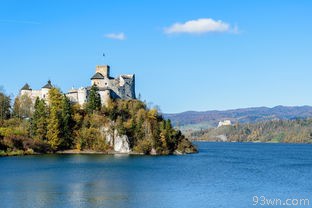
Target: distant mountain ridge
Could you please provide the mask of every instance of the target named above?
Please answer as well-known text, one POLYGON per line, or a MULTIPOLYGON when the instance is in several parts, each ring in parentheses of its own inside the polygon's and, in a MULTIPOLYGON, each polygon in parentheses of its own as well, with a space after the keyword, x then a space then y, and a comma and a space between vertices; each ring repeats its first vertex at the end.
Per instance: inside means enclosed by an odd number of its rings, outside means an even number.
POLYGON ((176 126, 181 127, 189 125, 195 125, 204 124, 208 126, 217 126, 218 122, 224 120, 230 120, 235 123, 253 123, 262 121, 275 120, 279 119, 288 120, 312 117, 312 106, 296 106, 292 107, 284 106, 277 106, 272 108, 266 107, 258 107, 235 109, 231 110, 219 111, 215 110, 211 111, 205 111, 201 112, 195 111, 189 111, 181 113, 173 114, 164 114, 164 117, 171 120, 173 125, 176 126))

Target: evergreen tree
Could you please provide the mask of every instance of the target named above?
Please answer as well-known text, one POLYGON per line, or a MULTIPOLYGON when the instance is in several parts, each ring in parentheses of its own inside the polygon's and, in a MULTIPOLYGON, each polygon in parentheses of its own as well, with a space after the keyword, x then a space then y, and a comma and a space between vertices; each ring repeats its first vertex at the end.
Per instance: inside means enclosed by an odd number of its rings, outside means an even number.
MULTIPOLYGON (((36 135, 37 123, 39 116, 38 108, 40 100, 38 96, 35 101, 34 108, 34 112, 32 118, 30 120, 30 128, 29 132, 31 137, 35 138, 36 135)), ((15 107, 18 108, 20 107, 15 107)))
POLYGON ((62 144, 62 148, 67 149, 71 148, 73 144, 73 130, 75 123, 73 119, 73 111, 72 106, 69 99, 64 95, 62 101, 62 113, 61 115, 62 119, 61 132, 63 142, 62 144))
POLYGON ((30 135, 36 139, 44 140, 46 139, 47 129, 47 120, 48 114, 47 107, 44 100, 37 98, 35 102, 34 111, 33 115, 30 121, 31 122, 30 129, 30 135))
POLYGON ((95 111, 99 111, 101 108, 101 100, 99 92, 98 94, 98 89, 96 85, 93 85, 91 88, 89 98, 89 100, 87 104, 86 109, 89 114, 93 113, 95 111))

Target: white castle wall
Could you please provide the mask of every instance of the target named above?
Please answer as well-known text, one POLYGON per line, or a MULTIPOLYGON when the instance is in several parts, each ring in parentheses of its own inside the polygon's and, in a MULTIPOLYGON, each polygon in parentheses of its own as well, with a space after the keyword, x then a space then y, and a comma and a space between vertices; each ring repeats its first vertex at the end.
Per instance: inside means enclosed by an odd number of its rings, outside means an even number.
MULTIPOLYGON (((110 98, 131 99, 135 99, 135 75, 121 75, 116 78, 110 77, 110 66, 96 66, 96 73, 100 73, 105 79, 91 79, 91 85, 95 85, 99 88, 99 92, 101 99, 101 103, 105 106, 110 98)), ((72 103, 77 103, 82 106, 88 101, 89 91, 91 87, 82 87, 82 88, 70 90, 66 95, 72 103)), ((26 94, 33 99, 33 104, 38 96, 41 99, 47 100, 48 96, 49 88, 43 88, 39 90, 21 90, 20 95, 26 94)))
POLYGON ((22 90, 20 93, 21 96, 26 95, 31 98, 31 99, 33 102, 34 104, 38 96, 39 99, 45 99, 46 101, 47 97, 47 93, 46 91, 38 90, 22 90))
POLYGON ((82 106, 87 102, 88 93, 86 88, 80 88, 77 93, 77 99, 78 97, 77 103, 82 106))

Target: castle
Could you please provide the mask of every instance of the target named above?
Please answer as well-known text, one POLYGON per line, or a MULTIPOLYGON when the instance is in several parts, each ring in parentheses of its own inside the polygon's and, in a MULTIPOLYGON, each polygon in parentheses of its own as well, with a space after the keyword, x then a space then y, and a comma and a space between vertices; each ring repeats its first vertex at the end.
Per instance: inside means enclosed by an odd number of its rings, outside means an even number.
POLYGON ((220 121, 217 128, 219 128, 223 126, 231 126, 232 124, 231 120, 223 120, 225 121, 220 121))
MULTIPOLYGON (((90 90, 93 85, 97 86, 99 95, 100 95, 102 105, 106 105, 109 99, 126 99, 124 100, 132 99, 136 99, 135 92, 135 74, 129 75, 121 75, 116 78, 110 77, 110 68, 107 64, 103 66, 96 66, 96 70, 95 74, 91 78, 91 86, 86 87, 82 87, 78 89, 71 89, 68 93, 64 94, 69 98, 71 102, 76 103, 82 106, 88 101, 89 95, 90 90)), ((20 90, 20 95, 26 95, 30 97, 34 103, 37 97, 41 99, 48 100, 48 92, 53 86, 50 80, 49 82, 39 90, 32 90, 28 84, 23 85, 25 86, 20 90)))

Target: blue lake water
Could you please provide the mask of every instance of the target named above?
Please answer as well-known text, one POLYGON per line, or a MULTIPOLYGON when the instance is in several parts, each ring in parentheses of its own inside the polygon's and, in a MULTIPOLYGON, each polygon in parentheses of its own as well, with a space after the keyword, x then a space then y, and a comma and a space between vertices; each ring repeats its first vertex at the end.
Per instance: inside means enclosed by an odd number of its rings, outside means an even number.
MULTIPOLYGON (((146 208, 201 207, 235 208, 254 207, 266 207, 259 204, 253 207, 253 196, 284 200, 289 198, 302 199, 309 199, 312 208, 312 145, 284 144, 221 143, 208 143, 200 142, 196 144, 200 150, 199 154, 180 156, 116 156, 94 155, 55 155, 12 157, 0 158, 0 207, 96 207, 137 208, 142 207, 146 208)), ((271 205, 267 207, 284 207, 271 205)))

